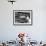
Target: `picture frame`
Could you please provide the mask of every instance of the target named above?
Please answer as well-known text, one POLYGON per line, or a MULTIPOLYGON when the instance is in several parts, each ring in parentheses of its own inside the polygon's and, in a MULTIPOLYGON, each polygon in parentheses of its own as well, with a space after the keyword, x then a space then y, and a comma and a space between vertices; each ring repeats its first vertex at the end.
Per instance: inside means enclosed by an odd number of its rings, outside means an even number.
POLYGON ((32 10, 13 10, 13 25, 32 25, 33 21, 31 20, 33 19, 32 14, 33 14, 32 10))

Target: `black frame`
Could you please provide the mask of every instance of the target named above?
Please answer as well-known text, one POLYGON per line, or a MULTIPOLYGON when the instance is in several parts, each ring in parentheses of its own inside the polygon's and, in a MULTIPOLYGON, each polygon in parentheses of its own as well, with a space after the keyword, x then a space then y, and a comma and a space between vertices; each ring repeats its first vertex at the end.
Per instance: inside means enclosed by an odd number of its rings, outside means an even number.
POLYGON ((29 25, 32 25, 33 23, 33 11, 31 10, 13 10, 13 25, 17 25, 18 26, 22 25, 24 26, 27 25, 25 26, 29 25), (30 11, 31 13, 31 24, 15 24, 14 21, 14 13, 17 11, 30 11))

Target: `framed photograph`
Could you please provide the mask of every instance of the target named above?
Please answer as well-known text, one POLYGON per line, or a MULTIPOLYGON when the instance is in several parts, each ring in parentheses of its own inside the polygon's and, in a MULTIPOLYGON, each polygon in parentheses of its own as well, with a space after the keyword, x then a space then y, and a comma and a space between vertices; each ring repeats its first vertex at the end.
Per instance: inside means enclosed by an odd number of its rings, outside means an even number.
POLYGON ((16 25, 32 25, 32 10, 13 10, 13 24, 16 25))

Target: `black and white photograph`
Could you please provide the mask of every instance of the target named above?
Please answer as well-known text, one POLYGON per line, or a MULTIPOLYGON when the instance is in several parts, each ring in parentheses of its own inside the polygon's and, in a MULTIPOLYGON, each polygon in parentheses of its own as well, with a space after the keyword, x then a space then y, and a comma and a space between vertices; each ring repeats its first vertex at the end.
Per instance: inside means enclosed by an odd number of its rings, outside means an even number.
POLYGON ((15 24, 26 25, 31 25, 32 23, 32 10, 13 10, 13 24, 14 24, 17 25, 15 24))

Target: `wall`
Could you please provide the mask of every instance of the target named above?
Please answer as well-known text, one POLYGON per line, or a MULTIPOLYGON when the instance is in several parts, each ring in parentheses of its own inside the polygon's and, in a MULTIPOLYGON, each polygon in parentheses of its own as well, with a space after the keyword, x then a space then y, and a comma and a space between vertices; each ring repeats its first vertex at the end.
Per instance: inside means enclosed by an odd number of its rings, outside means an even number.
POLYGON ((16 3, 15 2, 13 6, 10 2, 9 2, 6 0, 0 0, 0 40, 12 40, 10 39, 14 40, 15 40, 15 39, 17 36, 18 32, 26 32, 31 34, 31 38, 34 40, 41 41, 39 40, 44 40, 42 41, 46 40, 46 0, 17 0, 16 3), (22 9, 29 10, 33 10, 33 25, 31 26, 14 26, 13 23, 13 10, 21 10, 22 9))

